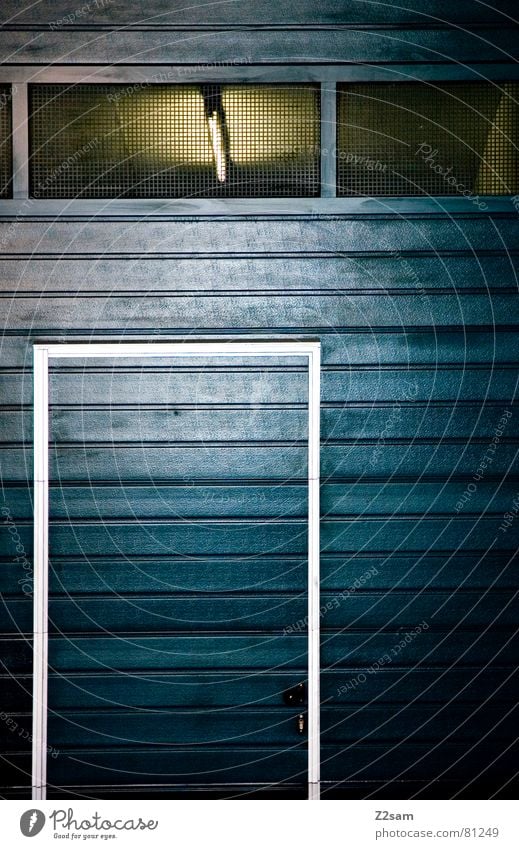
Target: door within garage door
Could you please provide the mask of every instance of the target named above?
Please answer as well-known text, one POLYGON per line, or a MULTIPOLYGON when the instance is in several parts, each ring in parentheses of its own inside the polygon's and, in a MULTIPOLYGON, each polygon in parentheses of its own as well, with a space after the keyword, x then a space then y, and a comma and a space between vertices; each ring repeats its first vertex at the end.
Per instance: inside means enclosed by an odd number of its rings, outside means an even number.
POLYGON ((217 796, 277 795, 283 798, 318 796, 318 619, 319 347, 317 343, 261 343, 35 346, 35 674, 33 732, 33 798, 217 796))

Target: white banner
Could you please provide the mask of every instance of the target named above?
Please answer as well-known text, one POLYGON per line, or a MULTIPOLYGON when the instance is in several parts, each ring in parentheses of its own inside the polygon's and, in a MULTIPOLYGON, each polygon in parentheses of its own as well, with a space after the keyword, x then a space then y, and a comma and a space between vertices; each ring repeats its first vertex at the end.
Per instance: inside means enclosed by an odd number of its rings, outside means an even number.
POLYGON ((85 846, 141 847, 161 849, 176 847, 207 847, 211 849, 303 849, 328 847, 332 849, 380 849, 399 846, 411 849, 434 847, 479 847, 483 849, 517 849, 519 841, 516 804, 511 801, 324 801, 320 803, 284 801, 134 801, 51 801, 32 804, 20 801, 4 801, 0 806, 2 845, 9 849, 16 847, 85 846))

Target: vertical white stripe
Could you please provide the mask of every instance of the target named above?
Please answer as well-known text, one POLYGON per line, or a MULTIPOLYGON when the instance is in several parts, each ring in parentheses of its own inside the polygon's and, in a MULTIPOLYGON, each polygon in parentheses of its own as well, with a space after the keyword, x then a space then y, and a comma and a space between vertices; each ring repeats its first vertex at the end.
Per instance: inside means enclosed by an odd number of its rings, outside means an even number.
POLYGON ((46 348, 35 345, 34 352, 33 392, 34 396, 34 535, 33 575, 34 613, 33 682, 33 728, 32 751, 32 799, 45 799, 46 789, 47 708, 48 628, 48 352, 46 348))
POLYGON ((320 382, 320 347, 316 346, 309 356, 309 394, 308 473, 308 666, 309 670, 308 687, 308 767, 309 799, 319 799, 320 765, 320 570, 320 382))

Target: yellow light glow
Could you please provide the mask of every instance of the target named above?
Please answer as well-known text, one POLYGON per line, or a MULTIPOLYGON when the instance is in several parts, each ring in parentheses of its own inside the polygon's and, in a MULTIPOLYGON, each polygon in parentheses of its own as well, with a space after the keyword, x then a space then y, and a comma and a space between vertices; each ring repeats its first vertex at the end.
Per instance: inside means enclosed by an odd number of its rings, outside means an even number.
POLYGON ((278 161, 291 162, 305 161, 312 155, 319 143, 317 106, 314 91, 309 89, 279 86, 242 86, 225 86, 223 101, 230 142, 230 158, 237 165, 259 164, 278 161))
POLYGON ((124 136, 126 150, 123 155, 131 159, 136 166, 163 168, 173 167, 190 168, 214 166, 219 183, 226 182, 229 160, 238 167, 274 163, 293 164, 306 161, 313 155, 318 144, 318 115, 314 90, 285 86, 228 86, 222 89, 222 104, 225 116, 226 132, 222 122, 222 116, 216 109, 208 116, 205 109, 202 91, 199 86, 151 86, 117 101, 116 106, 124 136))
POLYGON ((519 113, 519 107, 517 101, 519 93, 519 86, 515 83, 504 83, 502 87, 503 91, 494 120, 489 129, 475 184, 475 194, 516 194, 519 190, 519 176, 517 147, 514 141, 514 128, 517 124, 519 113))
POLYGON ((121 98, 117 105, 124 130, 128 154, 137 165, 141 162, 145 165, 151 162, 156 166, 163 168, 170 166, 210 166, 214 163, 213 152, 208 131, 203 99, 200 89, 194 86, 170 87, 151 87, 128 98, 121 98))

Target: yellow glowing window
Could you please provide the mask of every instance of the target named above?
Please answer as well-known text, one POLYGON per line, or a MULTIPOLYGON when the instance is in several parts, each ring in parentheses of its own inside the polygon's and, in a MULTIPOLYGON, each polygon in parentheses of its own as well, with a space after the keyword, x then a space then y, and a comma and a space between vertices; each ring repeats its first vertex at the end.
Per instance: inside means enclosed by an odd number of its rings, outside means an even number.
POLYGON ((519 190, 519 82, 503 82, 403 83, 380 83, 343 84, 338 87, 337 136, 337 187, 339 196, 414 195, 448 195, 472 198, 476 206, 481 195, 499 195, 516 194, 519 190))
POLYGON ((152 85, 135 83, 127 85, 34 85, 30 87, 31 195, 42 198, 107 197, 214 197, 314 196, 319 194, 319 88, 314 85, 152 85))

